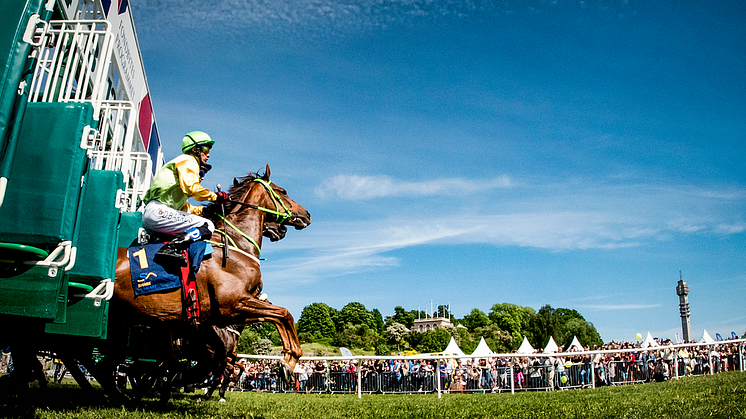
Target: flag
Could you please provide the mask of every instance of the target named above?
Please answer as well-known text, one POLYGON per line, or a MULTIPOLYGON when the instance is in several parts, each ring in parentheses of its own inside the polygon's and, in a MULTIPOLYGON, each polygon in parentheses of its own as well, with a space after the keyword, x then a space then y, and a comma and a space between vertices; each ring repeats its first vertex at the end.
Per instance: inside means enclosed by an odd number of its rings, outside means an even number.
POLYGON ((347 357, 353 357, 353 355, 349 349, 344 347, 341 347, 339 348, 342 355, 342 356, 347 357))

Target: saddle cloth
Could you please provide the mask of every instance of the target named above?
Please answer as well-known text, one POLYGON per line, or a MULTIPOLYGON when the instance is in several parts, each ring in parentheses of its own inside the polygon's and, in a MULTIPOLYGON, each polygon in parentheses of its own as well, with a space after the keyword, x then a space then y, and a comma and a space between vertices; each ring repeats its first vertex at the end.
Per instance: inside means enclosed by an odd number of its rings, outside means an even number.
POLYGON ((153 256, 164 244, 160 243, 131 246, 128 250, 133 289, 135 296, 145 295, 155 293, 172 291, 183 287, 196 289, 195 279, 207 247, 205 242, 199 241, 191 244, 187 252, 188 267, 171 267, 165 268, 153 261, 153 256))

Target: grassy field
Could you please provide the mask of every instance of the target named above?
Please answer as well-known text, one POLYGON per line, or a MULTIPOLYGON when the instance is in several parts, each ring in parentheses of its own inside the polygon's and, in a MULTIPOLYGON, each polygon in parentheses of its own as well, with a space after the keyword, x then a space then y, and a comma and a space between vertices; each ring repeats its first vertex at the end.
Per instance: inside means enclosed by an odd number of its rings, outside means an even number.
POLYGON ((0 393, 0 417, 41 418, 213 418, 217 419, 244 418, 322 418, 326 419, 343 418, 363 419, 368 418, 560 418, 746 418, 746 373, 731 372, 705 377, 690 377, 667 382, 580 390, 510 394, 445 395, 439 400, 436 395, 364 395, 360 400, 354 395, 312 395, 298 394, 228 393, 228 403, 219 403, 216 398, 200 403, 197 394, 178 394, 164 407, 153 401, 147 401, 135 406, 110 406, 100 397, 87 395, 73 384, 51 385, 48 390, 30 389, 19 395, 0 393))

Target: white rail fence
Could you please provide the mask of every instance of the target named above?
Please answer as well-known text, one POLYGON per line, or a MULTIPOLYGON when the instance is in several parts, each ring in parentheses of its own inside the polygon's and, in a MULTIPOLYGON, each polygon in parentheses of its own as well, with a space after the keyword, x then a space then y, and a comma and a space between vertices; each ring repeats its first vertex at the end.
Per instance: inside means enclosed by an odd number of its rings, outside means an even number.
POLYGON ((230 385, 232 390, 251 391, 344 394, 406 394, 429 393, 438 395, 457 393, 490 393, 530 391, 546 391, 646 383, 696 375, 714 374, 726 371, 744 371, 745 338, 715 343, 689 343, 647 348, 616 349, 575 352, 520 354, 514 353, 494 354, 487 358, 475 358, 471 355, 455 356, 447 354, 436 354, 405 356, 363 356, 301 357, 301 365, 312 364, 308 371, 296 372, 294 383, 284 382, 278 372, 280 356, 239 355, 240 360, 248 361, 246 371, 238 367, 230 385), (419 367, 404 370, 396 365, 411 362, 419 367))

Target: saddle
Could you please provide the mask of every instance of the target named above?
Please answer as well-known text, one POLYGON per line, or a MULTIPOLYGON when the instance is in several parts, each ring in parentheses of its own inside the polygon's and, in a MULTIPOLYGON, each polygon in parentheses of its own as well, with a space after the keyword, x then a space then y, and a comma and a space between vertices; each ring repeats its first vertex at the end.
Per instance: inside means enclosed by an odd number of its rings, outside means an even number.
POLYGON ((201 241, 192 243, 186 252, 187 266, 163 266, 153 261, 153 256, 167 242, 159 237, 142 244, 136 239, 128 249, 128 255, 130 267, 132 284, 135 297, 156 293, 166 293, 180 289, 182 298, 184 319, 195 326, 199 324, 200 315, 199 296, 196 281, 196 276, 202 261, 211 254, 212 250, 208 243, 201 241))

